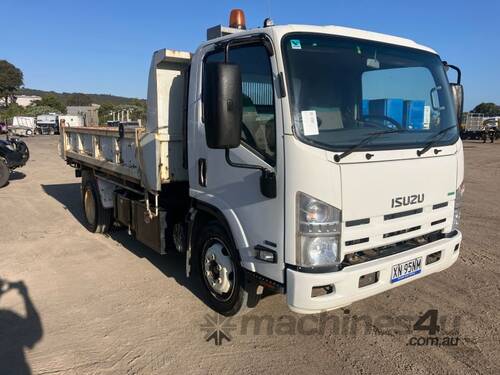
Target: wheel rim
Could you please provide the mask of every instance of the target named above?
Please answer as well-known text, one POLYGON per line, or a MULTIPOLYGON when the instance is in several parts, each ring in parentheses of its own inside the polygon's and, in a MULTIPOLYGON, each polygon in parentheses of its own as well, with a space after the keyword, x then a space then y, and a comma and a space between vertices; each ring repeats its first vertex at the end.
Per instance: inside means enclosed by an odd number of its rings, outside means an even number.
POLYGON ((87 189, 86 191, 85 189, 84 202, 84 207, 86 219, 89 224, 94 225, 95 223, 95 202, 94 197, 91 191, 87 189))
POLYGON ((206 285, 213 296, 220 301, 226 301, 231 298, 234 289, 235 275, 235 267, 233 261, 227 248, 223 242, 217 239, 213 239, 207 242, 202 260, 203 262, 203 277, 206 285))

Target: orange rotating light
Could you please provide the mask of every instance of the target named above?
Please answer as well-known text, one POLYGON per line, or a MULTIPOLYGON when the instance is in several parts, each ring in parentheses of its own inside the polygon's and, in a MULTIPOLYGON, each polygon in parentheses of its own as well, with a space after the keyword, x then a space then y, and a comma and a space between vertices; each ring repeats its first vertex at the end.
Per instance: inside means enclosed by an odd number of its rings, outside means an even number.
POLYGON ((243 10, 239 9, 235 9, 231 10, 229 22, 229 27, 233 28, 246 30, 246 25, 245 16, 243 10))

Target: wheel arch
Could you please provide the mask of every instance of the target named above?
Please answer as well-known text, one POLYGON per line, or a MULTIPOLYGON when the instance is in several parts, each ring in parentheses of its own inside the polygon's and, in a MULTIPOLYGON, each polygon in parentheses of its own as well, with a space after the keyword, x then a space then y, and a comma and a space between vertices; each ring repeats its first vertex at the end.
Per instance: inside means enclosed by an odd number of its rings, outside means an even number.
MULTIPOLYGON (((197 211, 194 221, 194 227, 200 228, 204 224, 210 220, 214 220, 220 223, 224 228, 232 240, 237 250, 248 247, 249 246, 248 241, 239 221, 232 210, 228 212, 230 215, 225 214, 222 210, 208 203, 194 199, 191 206, 197 211)), ((195 235, 194 231, 193 229, 193 235, 195 235)))

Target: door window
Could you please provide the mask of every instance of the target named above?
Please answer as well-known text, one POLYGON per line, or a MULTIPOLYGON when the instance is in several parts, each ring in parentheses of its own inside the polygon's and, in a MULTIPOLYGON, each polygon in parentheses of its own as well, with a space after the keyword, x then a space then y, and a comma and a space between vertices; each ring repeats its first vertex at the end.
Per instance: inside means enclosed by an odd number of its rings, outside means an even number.
MULTIPOLYGON (((266 48, 260 44, 237 46, 229 49, 229 62, 240 66, 242 76, 243 108, 242 131, 241 136, 242 144, 257 154, 270 164, 275 166, 276 154, 276 137, 275 108, 271 65, 266 48)), ((217 51, 207 55, 204 62, 224 62, 224 51, 217 51)))

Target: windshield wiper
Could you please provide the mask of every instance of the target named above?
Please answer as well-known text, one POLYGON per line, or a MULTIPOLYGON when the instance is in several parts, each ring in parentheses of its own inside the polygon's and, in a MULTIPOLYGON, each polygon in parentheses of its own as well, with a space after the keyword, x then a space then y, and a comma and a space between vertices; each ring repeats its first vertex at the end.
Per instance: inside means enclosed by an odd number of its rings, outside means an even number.
POLYGON ((417 156, 421 156, 425 153, 437 143, 442 137, 446 132, 454 128, 456 128, 455 124, 454 126, 450 126, 443 129, 434 135, 434 136, 421 150, 417 150, 417 156))
POLYGON ((399 133, 405 132, 408 130, 404 129, 392 129, 390 130, 383 131, 371 133, 370 132, 369 136, 363 139, 357 144, 348 149, 342 153, 340 154, 336 154, 334 157, 334 161, 338 162, 345 157, 349 155, 370 141, 379 136, 384 134, 399 133))

